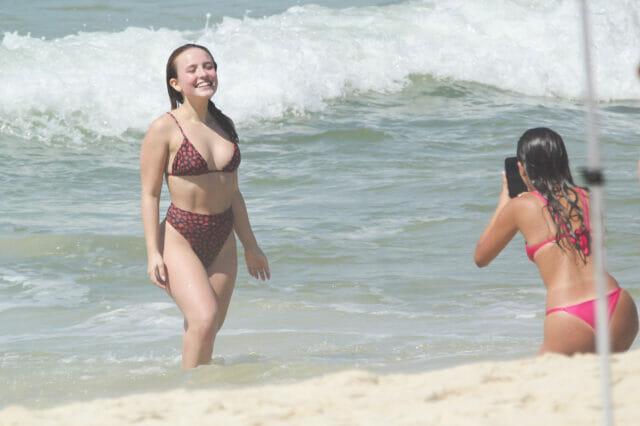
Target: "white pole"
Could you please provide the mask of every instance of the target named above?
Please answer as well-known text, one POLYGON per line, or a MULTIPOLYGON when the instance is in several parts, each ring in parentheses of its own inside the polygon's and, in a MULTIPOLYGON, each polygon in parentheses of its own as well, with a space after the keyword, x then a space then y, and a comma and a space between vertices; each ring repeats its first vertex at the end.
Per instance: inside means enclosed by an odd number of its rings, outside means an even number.
POLYGON ((587 0, 580 0, 582 20, 583 44, 587 90, 586 102, 587 108, 587 118, 588 166, 584 173, 585 179, 590 187, 591 211, 592 248, 594 269, 594 276, 597 289, 596 318, 596 345, 600 360, 601 370, 601 386, 603 409, 603 426, 613 426, 613 418, 610 379, 609 352, 610 348, 609 339, 605 276, 604 259, 604 246, 602 213, 604 209, 603 198, 603 179, 597 135, 597 123, 595 93, 595 86, 592 68, 590 27, 587 0))

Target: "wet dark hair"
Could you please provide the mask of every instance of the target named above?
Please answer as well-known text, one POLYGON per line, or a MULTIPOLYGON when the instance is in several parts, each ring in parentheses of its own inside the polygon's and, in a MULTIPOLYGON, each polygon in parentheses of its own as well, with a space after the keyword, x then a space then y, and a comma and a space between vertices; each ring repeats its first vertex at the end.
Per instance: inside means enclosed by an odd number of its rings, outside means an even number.
POLYGON ((588 247, 590 247, 591 237, 588 224, 584 224, 584 212, 579 203, 579 196, 575 188, 580 188, 574 183, 569 166, 568 156, 564 142, 559 134, 548 128, 541 127, 527 130, 520 138, 517 145, 517 158, 523 165, 531 183, 548 201, 547 208, 556 227, 556 242, 563 250, 567 247, 577 252, 582 260, 586 264, 586 256, 580 245, 580 238, 576 238, 577 229, 586 236, 588 247), (573 222, 577 226, 572 226, 573 222), (568 231, 572 235, 567 235, 568 231), (561 200, 565 201, 564 205, 561 200))
MULTIPOLYGON (((172 110, 178 107, 178 105, 183 103, 184 99, 182 94, 174 89, 169 83, 172 78, 177 78, 177 72, 175 64, 175 59, 183 52, 191 48, 196 48, 204 50, 212 59, 215 71, 217 71, 217 64, 210 51, 205 46, 189 43, 176 48, 170 55, 166 65, 166 84, 172 110)), ((238 142, 239 140, 233 121, 219 109, 215 105, 210 99, 208 102, 208 112, 212 115, 215 120, 229 136, 234 142, 238 142)))

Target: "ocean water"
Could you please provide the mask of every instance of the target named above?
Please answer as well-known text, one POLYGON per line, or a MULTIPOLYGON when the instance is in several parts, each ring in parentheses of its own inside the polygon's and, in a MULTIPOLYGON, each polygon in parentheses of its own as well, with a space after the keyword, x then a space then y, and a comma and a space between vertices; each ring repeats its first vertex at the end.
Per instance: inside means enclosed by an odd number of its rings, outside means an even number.
MULTIPOLYGON (((50 405, 68 401, 177 387, 223 387, 290 381, 349 368, 364 368, 383 373, 422 371, 470 362, 534 356, 541 342, 545 293, 534 266, 526 257, 519 236, 487 269, 477 270, 472 259, 473 248, 497 201, 503 157, 514 154, 517 137, 529 126, 554 127, 566 140, 575 176, 586 162, 582 56, 577 2, 560 0, 420 1, 204 1, 143 1, 69 0, 56 5, 44 0, 0 3, 0 306, 0 404, 50 405), (148 123, 168 109, 162 70, 172 48, 193 40, 210 47, 219 65, 220 89, 214 101, 236 121, 241 138, 240 182, 255 232, 269 258, 273 277, 268 284, 252 280, 242 265, 226 324, 216 341, 214 364, 183 373, 180 369, 182 316, 168 296, 147 281, 145 250, 139 214, 138 150, 148 123)), ((635 71, 640 59, 640 5, 633 0, 591 2, 599 110, 599 120, 607 183, 605 190, 608 269, 639 300, 640 185, 636 173, 640 127, 640 82, 635 71)), ((160 211, 169 205, 165 191, 160 211)))

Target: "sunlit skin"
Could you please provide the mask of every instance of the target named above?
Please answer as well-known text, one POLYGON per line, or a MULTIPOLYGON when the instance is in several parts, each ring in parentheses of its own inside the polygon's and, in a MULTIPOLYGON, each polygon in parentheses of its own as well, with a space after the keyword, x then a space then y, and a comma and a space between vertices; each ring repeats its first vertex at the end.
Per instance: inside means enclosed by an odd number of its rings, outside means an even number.
MULTIPOLYGON (((167 182, 172 202, 181 209, 196 213, 213 214, 222 212, 231 206, 234 218, 233 230, 215 260, 205 268, 185 238, 168 223, 160 222, 159 201, 164 178, 184 137, 170 116, 163 114, 151 124, 142 143, 140 160, 141 168, 141 205, 148 259, 148 274, 153 283, 168 292, 185 316, 182 358, 183 368, 190 368, 210 362, 216 335, 224 322, 236 280, 237 269, 236 234, 242 243, 248 272, 252 277, 263 280, 271 278, 267 259, 257 243, 250 224, 244 199, 239 189, 237 171, 214 173, 192 176, 168 176, 167 182)), ((217 92, 218 79, 213 60, 206 51, 198 48, 189 48, 178 55, 174 62, 178 76, 169 80, 171 86, 183 95, 185 101, 172 112, 182 127, 190 142, 206 161, 211 169, 222 169, 234 155, 234 143, 207 109, 208 100, 217 92)))
MULTIPOLYGON (((549 213, 531 192, 535 190, 528 177, 522 164, 518 163, 519 172, 529 191, 513 199, 509 198, 506 176, 502 175, 502 188, 496 209, 490 221, 477 242, 474 257, 475 263, 480 267, 487 266, 506 246, 518 232, 522 233, 526 241, 534 244, 555 235, 556 229, 549 213)), ((588 257, 585 265, 575 252, 563 250, 555 244, 548 244, 540 249, 535 255, 534 260, 547 291, 546 298, 546 308, 571 305, 596 298, 594 279, 592 258, 588 257)), ((595 335, 590 326, 580 319, 565 312, 556 312, 544 317, 544 339, 539 353, 552 352, 563 353, 569 355, 580 352, 595 352, 595 335)), ((624 351, 630 347, 638 331, 638 316, 635 304, 626 290, 623 289, 610 323, 610 334, 613 351, 624 351)), ((616 289, 619 285, 611 275, 606 274, 607 292, 616 289)))

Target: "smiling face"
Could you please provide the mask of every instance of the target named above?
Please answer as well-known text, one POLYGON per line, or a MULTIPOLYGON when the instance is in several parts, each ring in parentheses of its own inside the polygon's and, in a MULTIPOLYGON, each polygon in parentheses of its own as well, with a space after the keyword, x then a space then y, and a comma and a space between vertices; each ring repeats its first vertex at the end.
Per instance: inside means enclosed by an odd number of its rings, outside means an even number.
POLYGON ((194 47, 185 50, 176 57, 173 64, 176 72, 176 78, 171 78, 168 82, 174 90, 187 97, 196 97, 211 98, 217 89, 218 82, 215 62, 208 52, 200 48, 194 47))

